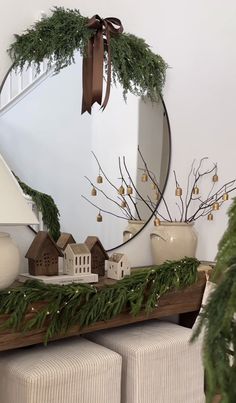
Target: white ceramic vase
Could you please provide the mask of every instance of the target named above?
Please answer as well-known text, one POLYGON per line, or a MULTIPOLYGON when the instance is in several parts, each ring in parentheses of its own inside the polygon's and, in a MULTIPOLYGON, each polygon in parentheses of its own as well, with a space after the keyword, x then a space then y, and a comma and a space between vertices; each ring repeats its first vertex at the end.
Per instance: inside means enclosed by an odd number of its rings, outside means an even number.
POLYGON ((20 259, 19 251, 17 247, 13 242, 9 234, 0 232, 0 290, 4 289, 11 285, 18 275, 20 259))
POLYGON ((146 222, 147 221, 139 220, 128 220, 128 224, 127 226, 123 232, 123 242, 125 242, 132 238, 135 235, 140 231, 146 222))
POLYGON ((194 223, 174 222, 160 222, 162 223, 154 228, 150 235, 151 241, 151 247, 153 259, 153 263, 157 265, 161 264, 167 260, 177 260, 181 259, 185 257, 195 257, 196 250, 197 244, 197 235, 193 227, 194 223))

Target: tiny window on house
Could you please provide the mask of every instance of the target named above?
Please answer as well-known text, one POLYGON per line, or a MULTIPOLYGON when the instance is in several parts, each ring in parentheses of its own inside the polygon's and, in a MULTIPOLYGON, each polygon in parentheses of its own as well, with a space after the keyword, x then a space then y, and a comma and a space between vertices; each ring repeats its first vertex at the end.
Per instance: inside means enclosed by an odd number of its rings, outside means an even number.
POLYGON ((89 256, 87 256, 87 264, 89 264, 89 256))
POLYGON ((79 258, 79 263, 81 266, 81 255, 79 258))
POLYGON ((123 266, 123 262, 121 262, 120 264, 121 268, 123 266))
POLYGON ((65 260, 66 258, 66 252, 65 254, 65 260))
POLYGON ((89 272, 89 267, 87 267, 87 272, 89 272))
POLYGON ((76 255, 75 262, 76 266, 78 263, 78 259, 76 255))
POLYGON ((85 264, 85 255, 83 258, 83 264, 85 264))

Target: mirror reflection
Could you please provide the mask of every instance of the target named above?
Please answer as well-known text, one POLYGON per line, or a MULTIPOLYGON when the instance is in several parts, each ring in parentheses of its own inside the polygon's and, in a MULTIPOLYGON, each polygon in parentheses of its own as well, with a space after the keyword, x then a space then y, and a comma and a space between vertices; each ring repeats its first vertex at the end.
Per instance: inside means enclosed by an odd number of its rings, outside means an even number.
POLYGON ((3 87, 1 97, 2 107, 0 113, 0 142, 1 152, 17 175, 30 186, 40 191, 50 194, 54 199, 60 211, 61 231, 72 233, 77 242, 83 242, 89 234, 98 236, 107 251, 127 241, 143 228, 154 212, 160 196, 163 191, 167 178, 170 158, 170 133, 167 114, 162 101, 154 104, 147 100, 129 94, 124 102, 121 86, 112 86, 109 104, 104 112, 94 106, 92 115, 80 114, 82 93, 81 86, 82 61, 80 56, 76 54, 75 63, 53 76, 53 71, 47 72, 41 71, 38 77, 31 68, 19 74, 12 74, 12 78, 7 79, 3 87))

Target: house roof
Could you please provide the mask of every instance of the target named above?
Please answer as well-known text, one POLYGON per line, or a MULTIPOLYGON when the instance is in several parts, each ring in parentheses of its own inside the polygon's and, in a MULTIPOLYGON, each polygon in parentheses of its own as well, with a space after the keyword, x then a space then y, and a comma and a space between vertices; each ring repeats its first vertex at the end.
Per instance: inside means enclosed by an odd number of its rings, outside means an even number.
POLYGON ((109 261, 115 262, 116 263, 121 262, 119 261, 123 258, 124 254, 118 253, 113 253, 109 259, 109 261))
POLYGON ((91 251, 93 247, 94 247, 97 243, 104 254, 105 259, 109 259, 109 257, 102 244, 98 237, 94 236, 88 236, 85 241, 85 243, 88 247, 90 251, 91 251))
POLYGON ((70 244, 68 245, 71 249, 75 255, 86 254, 90 254, 90 251, 87 245, 82 243, 80 244, 70 244))
POLYGON ((73 237, 72 234, 68 233, 61 233, 61 234, 58 240, 57 241, 57 245, 60 249, 65 250, 66 246, 69 244, 76 243, 76 242, 73 237))
POLYGON ((51 243, 54 247, 55 251, 58 255, 59 256, 63 257, 63 254, 59 248, 51 237, 48 232, 44 231, 39 231, 36 235, 32 243, 25 256, 27 258, 36 260, 43 252, 43 249, 46 243, 47 242, 51 243))

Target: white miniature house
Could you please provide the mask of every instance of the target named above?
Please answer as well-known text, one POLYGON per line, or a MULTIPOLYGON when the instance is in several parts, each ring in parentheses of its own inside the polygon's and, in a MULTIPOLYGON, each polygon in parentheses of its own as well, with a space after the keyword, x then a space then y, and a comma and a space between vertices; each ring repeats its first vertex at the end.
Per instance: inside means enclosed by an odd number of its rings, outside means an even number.
POLYGON ((125 277, 126 276, 130 275, 131 269, 129 262, 126 255, 124 254, 119 253, 115 253, 109 258, 110 259, 105 261, 105 267, 107 271, 107 277, 113 279, 119 280, 125 277))
POLYGON ((68 244, 64 252, 64 274, 66 275, 78 277, 81 279, 81 282, 98 282, 98 275, 91 272, 91 254, 89 249, 86 244, 78 244, 74 243, 72 244, 68 244))

